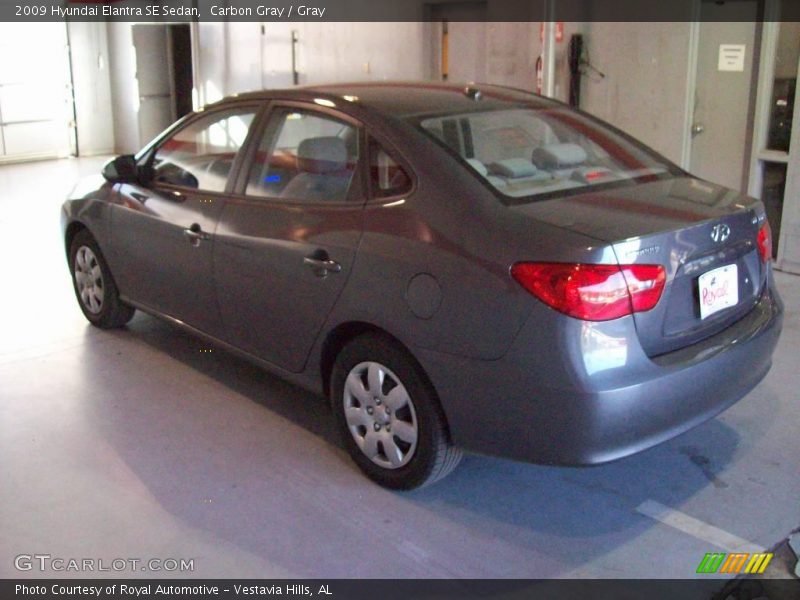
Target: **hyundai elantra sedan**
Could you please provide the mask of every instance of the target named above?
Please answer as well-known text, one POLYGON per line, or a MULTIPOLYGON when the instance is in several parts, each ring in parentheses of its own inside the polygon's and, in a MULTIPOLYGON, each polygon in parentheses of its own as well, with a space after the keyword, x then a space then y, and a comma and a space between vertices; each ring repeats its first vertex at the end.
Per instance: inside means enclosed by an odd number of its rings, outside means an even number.
POLYGON ((62 207, 63 235, 78 304, 88 320, 99 328, 123 327, 138 308, 243 356, 286 379, 328 397, 349 454, 368 477, 389 488, 411 490, 449 474, 466 450, 544 464, 587 465, 615 460, 661 443, 718 414, 748 393, 767 374, 782 325, 782 305, 773 281, 771 235, 762 202, 690 175, 620 131, 584 113, 539 96, 497 86, 381 83, 324 86, 243 94, 220 101, 180 120, 137 154, 109 161, 100 177, 79 184, 62 207))

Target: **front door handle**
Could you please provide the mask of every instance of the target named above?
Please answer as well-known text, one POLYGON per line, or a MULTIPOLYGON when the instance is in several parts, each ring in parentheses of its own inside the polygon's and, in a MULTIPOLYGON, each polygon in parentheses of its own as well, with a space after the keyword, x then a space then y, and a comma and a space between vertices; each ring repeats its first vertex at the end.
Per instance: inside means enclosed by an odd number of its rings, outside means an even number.
POLYGON ((339 273, 341 270, 341 264, 335 261, 330 259, 327 253, 316 253, 304 258, 304 264, 310 267, 317 276, 324 278, 330 273, 339 273))
POLYGON ((203 232, 199 224, 195 223, 188 228, 183 230, 183 234, 189 241, 195 247, 199 246, 200 242, 207 240, 211 237, 207 232, 203 232))

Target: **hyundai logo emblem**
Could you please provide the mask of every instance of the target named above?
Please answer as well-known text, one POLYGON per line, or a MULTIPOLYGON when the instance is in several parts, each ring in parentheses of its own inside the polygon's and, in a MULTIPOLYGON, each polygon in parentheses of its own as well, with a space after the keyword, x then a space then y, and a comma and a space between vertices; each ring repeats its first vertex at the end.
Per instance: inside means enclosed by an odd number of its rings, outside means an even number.
POLYGON ((731 230, 729 226, 725 224, 717 224, 712 228, 711 233, 711 238, 713 241, 718 243, 723 242, 730 236, 731 230))

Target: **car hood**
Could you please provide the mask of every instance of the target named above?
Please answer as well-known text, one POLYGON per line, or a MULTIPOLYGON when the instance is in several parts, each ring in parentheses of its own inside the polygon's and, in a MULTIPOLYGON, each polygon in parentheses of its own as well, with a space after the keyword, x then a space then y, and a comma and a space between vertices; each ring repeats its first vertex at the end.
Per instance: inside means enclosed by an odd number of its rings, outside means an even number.
POLYGON ((606 242, 613 242, 646 236, 659 232, 678 229, 700 222, 716 219, 747 209, 754 208, 758 201, 727 188, 692 177, 680 177, 601 191, 596 191, 513 206, 512 209, 540 221, 606 242))

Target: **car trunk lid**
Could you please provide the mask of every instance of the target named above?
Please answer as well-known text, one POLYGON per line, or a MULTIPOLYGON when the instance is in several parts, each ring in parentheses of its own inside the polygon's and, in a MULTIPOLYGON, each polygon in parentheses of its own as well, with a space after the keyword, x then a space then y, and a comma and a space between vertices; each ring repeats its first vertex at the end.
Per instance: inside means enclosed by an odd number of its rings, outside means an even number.
POLYGON ((619 264, 661 264, 666 270, 666 284, 661 298, 654 309, 633 314, 641 345, 649 356, 655 356, 695 343, 720 331, 748 313, 756 303, 765 281, 766 269, 758 251, 757 235, 765 219, 762 203, 730 190, 689 176, 646 183, 519 205, 514 208, 547 223, 578 232, 609 244, 619 264), (730 298, 736 297, 736 303, 710 314, 701 309, 701 296, 706 292, 706 301, 716 293, 721 297, 724 281, 730 285, 723 291, 730 298))

